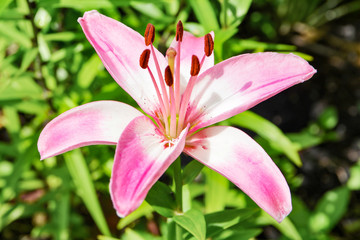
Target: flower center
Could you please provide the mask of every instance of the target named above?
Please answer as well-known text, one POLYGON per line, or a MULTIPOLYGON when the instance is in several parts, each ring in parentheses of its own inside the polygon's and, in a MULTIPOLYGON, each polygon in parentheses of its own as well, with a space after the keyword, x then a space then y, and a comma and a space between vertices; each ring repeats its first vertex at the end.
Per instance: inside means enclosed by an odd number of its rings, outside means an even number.
POLYGON ((168 62, 168 66, 165 68, 164 75, 161 71, 154 49, 153 44, 155 33, 155 29, 153 25, 149 23, 145 31, 144 37, 146 46, 150 45, 150 49, 145 49, 142 53, 139 60, 140 68, 147 69, 155 89, 159 103, 159 108, 155 114, 154 119, 162 132, 169 139, 175 139, 187 125, 192 123, 187 120, 187 115, 188 107, 191 94, 198 75, 206 57, 208 57, 213 53, 214 43, 211 34, 204 35, 204 54, 200 62, 198 57, 192 54, 190 74, 191 76, 187 84, 185 91, 181 94, 180 83, 180 64, 181 44, 183 40, 183 25, 181 21, 178 21, 175 38, 177 42, 177 47, 175 49, 171 47, 167 50, 166 54, 168 62), (151 55, 153 56, 158 78, 157 82, 148 64, 151 55), (160 88, 157 83, 160 82, 160 88))

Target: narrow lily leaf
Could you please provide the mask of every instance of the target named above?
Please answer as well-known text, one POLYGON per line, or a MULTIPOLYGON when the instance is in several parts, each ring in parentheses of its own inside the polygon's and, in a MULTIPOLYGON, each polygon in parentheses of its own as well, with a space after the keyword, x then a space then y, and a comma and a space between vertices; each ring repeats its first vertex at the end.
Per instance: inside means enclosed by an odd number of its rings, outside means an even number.
POLYGON ((57 32, 55 33, 51 33, 44 35, 44 40, 49 41, 58 41, 65 42, 74 41, 74 40, 79 38, 79 39, 83 37, 84 36, 80 33, 70 32, 57 32))
POLYGON ((358 162, 358 163, 350 168, 350 178, 348 179, 347 186, 350 190, 357 191, 355 190, 360 190, 360 162, 358 162))
POLYGON ((121 239, 106 236, 100 235, 99 235, 97 239, 100 240, 119 240, 121 239))
POLYGON ((150 190, 147 195, 146 200, 154 209, 156 211, 163 216, 168 217, 173 217, 176 206, 175 202, 172 196, 172 192, 170 188, 165 184, 161 182, 157 182, 150 190))
POLYGON ((131 223, 140 218, 144 216, 149 216, 152 214, 153 210, 153 209, 145 200, 140 206, 140 207, 130 214, 124 218, 121 218, 117 226, 117 229, 122 229, 124 228, 131 223))
POLYGON ((206 0, 189 0, 190 4, 195 14, 202 26, 204 26, 206 32, 214 31, 215 30, 219 29, 219 25, 217 21, 217 18, 215 14, 214 9, 211 4, 210 1, 206 0))
POLYGON ((38 204, 29 205, 27 204, 19 203, 15 205, 5 203, 7 204, 1 204, 0 207, 0 231, 5 227, 16 220, 20 219, 21 218, 29 217, 33 216, 36 212, 38 212, 42 210, 41 206, 38 204))
POLYGON ((70 239, 69 238, 69 224, 70 204, 70 194, 67 190, 66 192, 63 192, 61 196, 60 201, 57 201, 56 218, 57 219, 53 222, 56 222, 57 227, 55 239, 62 240, 70 239))
POLYGON ((35 81, 31 78, 27 76, 23 76, 15 79, 10 79, 10 81, 4 83, 0 83, 0 100, 7 100, 22 99, 26 98, 37 99, 41 99, 43 91, 39 85, 35 83, 35 81))
POLYGON ((91 84, 94 80, 96 76, 101 69, 102 63, 100 59, 97 54, 93 54, 89 60, 84 64, 80 70, 80 71, 77 78, 77 84, 82 88, 87 89, 91 84))
POLYGON ((257 224, 262 225, 266 225, 270 224, 274 226, 276 228, 284 235, 290 239, 298 240, 302 240, 303 239, 297 229, 289 218, 285 218, 281 223, 279 223, 269 215, 267 213, 263 212, 262 211, 262 215, 256 220, 257 224))
POLYGON ((0 14, 5 8, 6 10, 6 7, 14 0, 2 0, 0 3, 0 14))
POLYGON ((194 160, 185 166, 185 167, 183 171, 183 185, 185 185, 192 182, 199 174, 204 167, 205 166, 198 161, 196 160, 194 160))
POLYGON ((36 142, 37 136, 19 142, 18 146, 16 149, 17 157, 15 162, 13 166, 13 170, 12 174, 5 178, 5 183, 6 181, 5 187, 1 189, 0 194, 0 209, 4 202, 10 200, 16 196, 16 191, 18 188, 18 183, 23 173, 29 169, 32 161, 37 158, 38 154, 36 150, 36 142))
POLYGON ((233 210, 226 210, 209 214, 206 214, 205 217, 207 228, 207 238, 210 238, 239 223, 242 222, 251 217, 255 214, 259 212, 258 209, 237 209, 233 210))
POLYGON ((22 59, 20 70, 21 71, 25 71, 35 59, 38 53, 38 49, 37 48, 33 48, 26 51, 22 59))
POLYGON ((221 7, 221 18, 220 18, 222 26, 225 28, 229 27, 230 25, 234 27, 236 27, 241 23, 249 9, 252 2, 252 0, 228 0, 226 1, 222 1, 221 7))
POLYGON ((185 229, 189 232, 198 240, 205 240, 206 234, 206 225, 204 216, 200 211, 192 209, 191 209, 182 215, 178 215, 173 218, 176 223, 185 229))
POLYGON ((102 234, 107 236, 111 236, 109 229, 102 211, 100 205, 87 165, 85 160, 80 150, 78 149, 71 152, 64 154, 64 158, 68 167, 70 173, 76 186, 78 194, 81 197, 90 213, 102 234))
POLYGON ((262 229, 252 228, 250 228, 245 229, 239 229, 227 230, 222 232, 217 236, 216 237, 217 240, 246 240, 253 239, 262 232, 262 229))
POLYGON ((255 132, 269 142, 271 146, 281 151, 295 164, 300 167, 302 164, 299 154, 297 152, 296 146, 290 141, 278 127, 269 121, 254 113, 249 111, 246 111, 228 120, 231 124, 237 125, 251 130, 255 132))
POLYGON ((27 48, 31 48, 32 44, 29 36, 28 36, 24 33, 18 30, 14 24, 6 22, 0 22, 0 35, 5 38, 9 40, 17 43, 21 46, 27 48))
POLYGON ((329 191, 321 198, 316 207, 314 214, 310 218, 309 224, 310 228, 313 232, 327 232, 331 230, 346 212, 349 203, 350 191, 347 187, 340 187, 333 190, 329 191))
POLYGON ((227 193, 229 189, 229 180, 218 173, 208 168, 205 168, 204 173, 205 173, 207 186, 205 190, 205 209, 206 213, 209 213, 223 210, 225 207, 227 193))

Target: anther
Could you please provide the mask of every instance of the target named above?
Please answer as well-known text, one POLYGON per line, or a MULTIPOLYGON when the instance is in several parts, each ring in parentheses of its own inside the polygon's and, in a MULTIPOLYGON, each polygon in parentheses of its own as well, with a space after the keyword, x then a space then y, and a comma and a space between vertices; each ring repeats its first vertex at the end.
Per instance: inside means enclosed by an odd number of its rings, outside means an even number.
POLYGON ((206 34, 204 38, 204 44, 205 42, 204 47, 205 54, 208 58, 211 55, 214 48, 214 42, 212 37, 211 34, 206 34))
POLYGON ((165 81, 167 85, 167 86, 171 87, 173 84, 173 75, 169 66, 167 66, 165 70, 165 81))
POLYGON ((192 55, 191 65, 191 69, 190 72, 191 76, 197 76, 199 73, 200 69, 200 65, 198 57, 194 55, 192 55))
POLYGON ((181 21, 179 21, 177 25, 176 32, 176 41, 178 41, 182 42, 183 34, 183 25, 181 21))
POLYGON ((139 60, 139 65, 140 63, 141 68, 146 69, 148 66, 148 64, 150 56, 150 51, 149 49, 145 49, 142 53, 139 60))
POLYGON ((153 43, 155 35, 155 30, 154 26, 150 23, 149 22, 146 28, 144 36, 145 40, 145 45, 148 46, 152 43, 153 43))

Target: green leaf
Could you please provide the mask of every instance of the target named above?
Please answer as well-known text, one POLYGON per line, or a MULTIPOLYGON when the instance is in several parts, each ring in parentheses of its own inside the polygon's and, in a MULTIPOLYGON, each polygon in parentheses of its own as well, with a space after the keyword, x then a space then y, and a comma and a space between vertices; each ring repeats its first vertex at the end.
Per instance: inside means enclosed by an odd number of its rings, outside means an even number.
POLYGON ((329 232, 335 226, 345 213, 347 209, 349 202, 350 194, 350 190, 345 187, 340 187, 333 190, 327 192, 319 201, 315 209, 315 211, 310 218, 309 224, 310 228, 313 232, 329 232))
POLYGON ((57 200, 56 219, 56 224, 57 228, 55 232, 56 233, 55 238, 55 239, 60 240, 65 240, 69 239, 69 225, 70 205, 70 195, 69 191, 63 191, 59 200, 58 202, 57 200))
POLYGON ((125 217, 120 219, 118 224, 117 227, 118 229, 122 229, 124 228, 131 223, 140 218, 144 216, 149 216, 152 214, 153 210, 153 209, 145 200, 137 209, 125 217))
POLYGON ((31 49, 27 50, 23 56, 21 64, 20 71, 25 71, 35 59, 38 53, 38 49, 36 48, 31 49))
POLYGON ((246 15, 249 9, 252 2, 252 0, 222 0, 221 9, 221 18, 220 18, 222 26, 227 29, 230 25, 233 27, 237 27, 242 21, 246 15))
POLYGON ((260 136, 267 140, 270 144, 274 148, 279 150, 285 154, 293 163, 300 167, 302 164, 298 153, 296 147, 284 133, 275 125, 269 121, 254 113, 249 111, 246 111, 242 113, 233 117, 228 120, 231 124, 240 126, 251 130, 255 132, 260 136))
POLYGON ((49 41, 55 41, 68 42, 73 41, 77 39, 81 39, 83 38, 83 34, 82 33, 70 32, 58 32, 54 33, 51 33, 44 35, 44 40, 49 41))
MULTIPOLYGON (((75 0, 77 1, 71 0, 39 0, 39 6, 46 8, 73 8, 81 10, 88 10, 106 8, 122 7, 129 6, 129 4, 135 0, 104 0, 100 1, 96 0, 75 0)), ((167 2, 171 0, 169 0, 136 0, 138 2, 154 2, 152 3, 167 2)))
POLYGON ((206 177, 205 198, 205 209, 206 213, 214 212, 223 210, 225 207, 227 196, 227 195, 229 188, 229 180, 223 176, 216 172, 208 168, 205 168, 204 171, 206 177))
POLYGON ((111 236, 109 229, 101 208, 90 174, 87 164, 80 150, 78 149, 69 152, 64 154, 64 158, 67 166, 77 189, 77 192, 84 202, 86 206, 102 234, 107 236, 111 236))
POLYGON ((335 107, 327 107, 322 113, 319 118, 319 122, 322 127, 329 130, 330 129, 332 129, 337 125, 338 121, 338 115, 337 111, 335 107))
POLYGON ((248 229, 239 229, 227 230, 222 232, 217 236, 216 237, 217 240, 246 240, 253 239, 262 232, 262 229, 250 228, 251 229, 247 228, 248 229))
POLYGON ((207 238, 210 238, 239 223, 251 217, 255 214, 259 212, 260 211, 256 208, 257 209, 240 209, 226 210, 209 214, 206 214, 205 217, 207 228, 207 238))
POLYGON ((160 214, 166 217, 172 217, 174 214, 174 209, 177 207, 173 198, 171 189, 167 185, 163 183, 158 181, 154 185, 150 190, 147 195, 146 200, 154 209, 156 211, 160 214))
POLYGON ((205 240, 206 234, 206 225, 204 216, 200 211, 192 209, 189 210, 182 215, 178 215, 173 218, 176 223, 185 229, 189 232, 198 240, 205 240))
POLYGON ((100 235, 96 238, 99 240, 119 240, 121 239, 106 236, 100 235))
POLYGON ((0 2, 0 14, 5 8, 6 10, 7 6, 14 0, 3 0, 1 1, 0 2))
POLYGON ((5 38, 10 42, 15 42, 19 44, 21 46, 27 48, 31 48, 32 46, 32 44, 29 36, 17 29, 15 25, 11 22, 7 22, 1 21, 0 24, 0 35, 5 38))
POLYGON ((23 100, 25 98, 37 99, 41 99, 43 91, 41 87, 31 78, 27 76, 21 76, 13 79, 9 79, 6 81, 1 81, 0 84, 0 101, 3 100, 10 100, 19 99, 23 100))
POLYGON ((193 181, 199 174, 204 167, 204 165, 198 161, 196 160, 194 160, 187 164, 183 170, 183 185, 185 185, 193 181))
POLYGON ((84 64, 80 70, 80 71, 77 78, 77 82, 79 86, 85 89, 87 89, 91 84, 94 80, 96 76, 101 69, 102 65, 103 66, 101 61, 97 54, 93 54, 89 60, 84 64))
POLYGON ((247 50, 251 50, 255 52, 259 52, 267 50, 284 51, 292 51, 296 50, 296 46, 285 44, 270 43, 262 42, 251 39, 242 39, 238 40, 233 40, 229 41, 229 43, 230 47, 233 52, 243 52, 247 50))
POLYGON ((206 33, 207 32, 213 31, 219 29, 219 27, 216 15, 210 1, 206 0, 189 0, 189 2, 197 18, 201 24, 205 29, 206 33))
POLYGON ((360 190, 360 162, 358 162, 358 163, 350 168, 350 178, 348 179, 347 186, 350 190, 357 191, 355 190, 360 190))
POLYGON ((45 62, 50 60, 51 56, 51 52, 47 42, 45 40, 43 34, 38 33, 37 38, 39 49, 39 53, 41 57, 42 60, 45 61, 45 62))
POLYGON ((287 217, 280 223, 279 223, 268 214, 262 210, 261 214, 262 213, 260 217, 256 219, 256 223, 260 225, 267 225, 271 224, 272 225, 276 228, 284 235, 290 239, 298 240, 302 240, 302 238, 300 234, 297 229, 292 222, 289 217, 287 217))

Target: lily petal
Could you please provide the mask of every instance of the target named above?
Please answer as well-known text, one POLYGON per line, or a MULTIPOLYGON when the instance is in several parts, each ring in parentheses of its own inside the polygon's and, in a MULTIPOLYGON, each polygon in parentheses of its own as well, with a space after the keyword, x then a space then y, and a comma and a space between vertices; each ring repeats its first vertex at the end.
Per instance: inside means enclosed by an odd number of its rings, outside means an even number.
POLYGON ((184 129, 178 138, 171 141, 167 141, 150 119, 144 116, 135 119, 128 125, 122 134, 117 145, 115 157, 110 184, 110 191, 112 200, 117 213, 120 217, 124 217, 136 209, 142 203, 151 187, 155 183, 171 164, 181 153, 185 145, 185 140, 188 128, 184 129))
POLYGON ((129 105, 120 102, 112 101, 98 101, 82 105, 65 112, 60 115, 47 124, 41 133, 38 142, 38 149, 42 159, 48 158, 82 146, 98 144, 116 144, 122 132, 131 120, 139 116, 143 116, 143 114, 129 105))
POLYGON ((190 110, 187 121, 201 123, 195 127, 190 132, 194 132, 200 128, 205 127, 233 116, 250 108, 263 101, 288 88, 311 78, 316 71, 308 62, 297 56, 292 54, 266 53, 257 53, 253 54, 246 54, 234 57, 224 61, 216 65, 199 76, 195 84, 190 101, 190 110))
MULTIPOLYGON (((184 90, 188 81, 189 81, 191 74, 190 76, 191 63, 192 55, 196 55, 200 61, 204 55, 204 37, 196 37, 189 32, 184 31, 183 35, 183 39, 181 43, 180 61, 181 63, 180 69, 181 73, 182 89, 184 90)), ((214 55, 213 53, 208 57, 206 57, 202 66, 199 74, 214 66, 214 55)), ((174 39, 170 46, 177 51, 178 42, 174 39)), ((212 37, 214 38, 214 34, 215 33, 211 32, 212 37)))
MULTIPOLYGON (((78 20, 87 38, 98 54, 107 70, 121 87, 132 96, 132 97, 146 113, 153 114, 154 106, 158 106, 158 99, 149 74, 147 70, 142 69, 139 64, 139 59, 141 54, 146 47, 143 36, 125 25, 115 20, 105 16, 94 10, 85 13, 83 17, 78 20)), ((155 49, 155 50, 161 69, 165 69, 167 63, 163 55, 155 49)), ((154 58, 150 56, 149 67, 154 71, 156 70, 154 58)))
POLYGON ((289 214, 292 209, 290 191, 286 181, 283 175, 271 159, 261 147, 250 137, 240 130, 232 127, 221 126, 207 128, 195 134, 186 142, 185 152, 210 168, 218 172, 227 178, 241 189, 263 209, 279 222, 280 222, 289 214))

